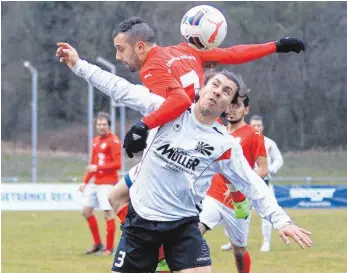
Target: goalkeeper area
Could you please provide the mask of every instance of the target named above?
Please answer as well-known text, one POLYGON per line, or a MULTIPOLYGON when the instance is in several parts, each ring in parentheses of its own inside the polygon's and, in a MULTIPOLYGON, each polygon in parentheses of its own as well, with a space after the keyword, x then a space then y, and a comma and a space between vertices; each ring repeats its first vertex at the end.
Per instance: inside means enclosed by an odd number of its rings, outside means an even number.
MULTIPOLYGON (((83 255, 84 251, 92 245, 92 238, 84 219, 79 212, 10 212, 2 211, 2 273, 61 273, 65 272, 84 273, 110 272, 114 256, 83 255)), ((259 216, 253 213, 249 240, 249 248, 252 260, 251 272, 262 273, 315 273, 319 272, 330 273, 345 273, 347 266, 346 260, 347 254, 346 244, 347 240, 347 233, 345 229, 347 225, 347 215, 345 209, 313 209, 309 210, 287 210, 298 225, 308 228, 312 233, 313 246, 309 251, 300 249, 296 244, 292 243, 288 246, 283 243, 274 230, 272 234, 272 250, 268 253, 260 253, 262 239, 259 216)), ((230 251, 226 252, 220 250, 221 245, 227 243, 227 238, 224 234, 223 227, 219 227, 215 230, 208 232, 206 238, 210 247, 213 266, 211 272, 220 273, 236 272, 236 268, 230 251)), ((103 214, 98 212, 99 227, 103 241, 105 241, 103 214)), ((120 237, 119 222, 117 222, 116 246, 120 237)))

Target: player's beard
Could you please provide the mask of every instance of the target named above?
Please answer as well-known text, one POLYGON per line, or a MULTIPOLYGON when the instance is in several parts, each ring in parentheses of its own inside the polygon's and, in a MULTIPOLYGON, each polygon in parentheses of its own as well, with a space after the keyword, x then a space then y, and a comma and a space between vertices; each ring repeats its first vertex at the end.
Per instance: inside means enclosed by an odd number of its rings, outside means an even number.
POLYGON ((127 65, 128 70, 133 73, 139 71, 141 69, 142 65, 140 60, 136 54, 134 50, 131 56, 131 61, 132 65, 128 64, 127 65))
POLYGON ((228 123, 232 124, 236 124, 240 122, 243 118, 242 116, 242 118, 235 120, 233 120, 227 119, 228 123))

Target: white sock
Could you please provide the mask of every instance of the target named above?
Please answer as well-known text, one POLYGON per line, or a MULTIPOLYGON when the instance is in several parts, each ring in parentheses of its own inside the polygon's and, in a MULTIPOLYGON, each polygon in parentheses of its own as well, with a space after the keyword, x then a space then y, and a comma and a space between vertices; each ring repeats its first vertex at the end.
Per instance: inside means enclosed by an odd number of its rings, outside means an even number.
POLYGON ((271 223, 267 220, 266 219, 262 219, 261 229, 262 229, 263 238, 263 242, 266 243, 270 243, 271 237, 272 227, 271 223))

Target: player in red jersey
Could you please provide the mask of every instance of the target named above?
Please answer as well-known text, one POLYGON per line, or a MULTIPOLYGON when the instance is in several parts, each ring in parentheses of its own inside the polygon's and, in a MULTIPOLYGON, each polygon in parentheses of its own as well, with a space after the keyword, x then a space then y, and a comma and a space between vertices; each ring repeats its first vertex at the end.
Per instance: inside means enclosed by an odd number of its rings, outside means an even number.
POLYGON ((252 61, 277 52, 299 52, 305 49, 304 43, 298 39, 286 37, 275 42, 261 44, 247 45, 242 45, 226 48, 217 48, 206 51, 200 51, 195 49, 188 44, 184 43, 173 46, 165 47, 161 47, 156 44, 153 30, 143 19, 136 17, 128 19, 117 25, 113 33, 113 41, 117 51, 116 58, 125 65, 132 72, 139 71, 142 83, 153 92, 166 98, 166 100, 159 109, 135 124, 128 133, 124 142, 124 146, 130 157, 134 153, 141 151, 145 149, 148 130, 162 125, 173 120, 182 114, 190 105, 201 85, 203 80, 203 66, 212 62, 215 64, 239 64, 252 61))
MULTIPOLYGON (((228 189, 225 184, 223 175, 218 174, 213 177, 211 186, 207 193, 207 195, 203 202, 203 209, 200 215, 200 230, 204 233, 220 224, 224 224, 226 233, 231 241, 237 268, 239 273, 249 273, 251 263, 249 254, 246 249, 250 220, 250 216, 246 219, 239 219, 235 216, 234 209, 230 199, 224 196, 228 189)), ((266 177, 268 173, 267 154, 262 133, 258 131, 246 123, 244 119, 249 111, 249 99, 247 95, 244 98, 238 97, 238 103, 232 104, 225 113, 228 123, 227 128, 229 133, 240 142, 245 157, 252 168, 257 164, 257 172, 261 178, 266 177)))
MULTIPOLYGON (((206 51, 198 51, 186 43, 165 47, 161 47, 156 44, 153 30, 142 18, 132 17, 117 25, 113 33, 113 39, 117 52, 116 58, 124 64, 132 72, 139 71, 142 83, 153 92, 167 98, 160 108, 134 125, 128 133, 123 145, 131 158, 134 153, 145 150, 148 130, 164 124, 174 119, 183 113, 190 105, 203 83, 203 67, 211 63, 218 64, 239 64, 252 61, 277 52, 299 52, 306 49, 303 42, 294 38, 283 38, 276 42, 248 45, 242 45, 226 48, 217 48, 206 51)), ((114 209, 121 215, 126 215, 118 209, 128 200, 128 195, 126 183, 122 180, 115 188, 110 197, 114 209)))
POLYGON ((110 132, 110 119, 107 113, 100 112, 95 119, 95 124, 98 136, 94 137, 92 145, 92 151, 90 163, 87 167, 87 172, 84 179, 84 183, 80 185, 80 190, 83 194, 83 214, 87 221, 94 240, 94 244, 92 248, 85 253, 90 254, 105 250, 102 255, 110 255, 113 253, 113 249, 115 233, 115 222, 113 217, 112 208, 109 203, 108 199, 108 195, 112 189, 114 184, 118 183, 118 171, 121 167, 121 142, 117 136, 110 132), (97 207, 104 211, 104 217, 106 221, 106 229, 107 233, 106 238, 106 249, 104 250, 100 237, 97 220, 94 215, 94 208, 97 207), (94 176, 94 181, 92 184, 90 181, 94 176))

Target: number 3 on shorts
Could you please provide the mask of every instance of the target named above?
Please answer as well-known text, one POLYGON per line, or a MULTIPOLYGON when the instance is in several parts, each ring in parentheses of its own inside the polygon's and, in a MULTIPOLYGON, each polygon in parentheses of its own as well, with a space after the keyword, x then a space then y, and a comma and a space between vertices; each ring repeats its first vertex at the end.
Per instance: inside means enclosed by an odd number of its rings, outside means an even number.
POLYGON ((119 267, 121 267, 123 265, 125 256, 127 254, 123 251, 119 251, 119 255, 117 259, 117 262, 114 263, 114 266, 119 267))

